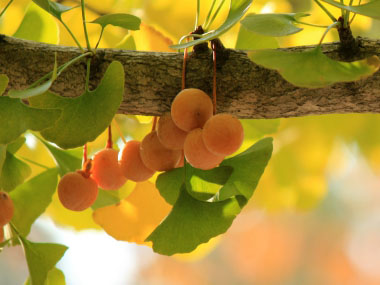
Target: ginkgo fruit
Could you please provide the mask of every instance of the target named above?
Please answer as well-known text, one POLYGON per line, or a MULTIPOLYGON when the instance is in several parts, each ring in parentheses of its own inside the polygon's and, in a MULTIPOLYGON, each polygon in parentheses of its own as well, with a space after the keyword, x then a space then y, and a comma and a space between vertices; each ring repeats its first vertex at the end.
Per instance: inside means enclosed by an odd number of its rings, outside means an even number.
POLYGON ((186 138, 187 134, 188 133, 177 127, 177 126, 173 121, 169 112, 161 116, 158 122, 157 131, 158 138, 162 144, 164 146, 169 149, 172 149, 179 150, 183 149, 184 142, 186 138))
POLYGON ((199 89, 189 88, 181 91, 174 99, 171 106, 171 115, 172 119, 177 126, 184 131, 188 132, 196 128, 202 128, 206 122, 213 114, 213 104, 210 98, 206 93, 199 89))
POLYGON ((184 148, 184 153, 186 160, 191 166, 204 170, 212 169, 218 165, 224 160, 224 156, 220 155, 216 155, 210 152, 206 147, 203 141, 202 136, 202 129, 198 128, 190 132, 187 137, 185 141, 184 148))
POLYGON ((238 119, 234 116, 229 114, 217 114, 209 119, 204 126, 202 133, 202 137, 205 145, 209 151, 215 154, 227 156, 237 151, 242 144, 244 139, 244 131, 242 125, 238 119))
POLYGON ((75 172, 71 172, 64 175, 60 180, 58 186, 58 196, 60 201, 64 207, 70 210, 77 211, 81 211, 86 209, 90 207, 95 201, 97 197, 98 193, 98 186, 94 179, 91 178, 89 174, 82 170, 78 170, 75 172))
POLYGON ((118 151, 111 148, 106 148, 96 153, 93 158, 91 173, 91 177, 95 180, 99 187, 105 190, 116 190, 125 184, 127 179, 123 174, 118 159, 118 151))
POLYGON ((0 191, 0 227, 1 227, 5 225, 10 222, 13 216, 14 212, 14 205, 12 200, 8 194, 9 193, 3 192, 5 191, 0 191))
POLYGON ((152 132, 145 136, 140 146, 140 152, 141 158, 146 167, 155 171, 167 171, 172 169, 176 167, 179 162, 181 158, 182 152, 181 150, 174 150, 168 149, 161 144, 158 138, 156 130, 152 132))
POLYGON ((144 181, 150 178, 156 172, 146 167, 141 158, 140 153, 140 142, 136 140, 131 140, 126 143, 122 151, 122 155, 120 165, 122 172, 126 178, 136 182, 144 181))

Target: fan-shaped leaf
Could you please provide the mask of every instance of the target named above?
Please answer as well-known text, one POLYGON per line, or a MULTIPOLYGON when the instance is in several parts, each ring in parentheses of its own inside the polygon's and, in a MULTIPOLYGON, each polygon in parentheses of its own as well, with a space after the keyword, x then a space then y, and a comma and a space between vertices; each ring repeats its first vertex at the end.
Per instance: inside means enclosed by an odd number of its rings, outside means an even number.
POLYGON ((351 12, 359 14, 370 17, 376 19, 380 19, 380 0, 373 0, 367 3, 361 4, 363 5, 351 6, 345 5, 341 3, 331 0, 321 0, 332 5, 339 8, 347 10, 351 12))

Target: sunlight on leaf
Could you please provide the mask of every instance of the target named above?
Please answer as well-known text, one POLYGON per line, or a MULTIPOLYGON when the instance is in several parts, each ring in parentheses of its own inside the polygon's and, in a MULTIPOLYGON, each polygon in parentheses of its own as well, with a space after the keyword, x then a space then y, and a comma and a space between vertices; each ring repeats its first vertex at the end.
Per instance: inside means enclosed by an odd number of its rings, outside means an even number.
POLYGON ((7 191, 11 191, 19 185, 23 183, 27 177, 31 174, 31 170, 30 166, 17 158, 11 153, 7 151, 5 160, 2 167, 0 175, 0 189, 7 191))
POLYGON ((69 11, 72 9, 77 8, 75 7, 71 7, 65 6, 59 3, 53 2, 49 0, 33 0, 34 4, 35 3, 43 9, 58 19, 61 20, 62 13, 69 11))
POLYGON ((347 10, 351 12, 359 14, 370 17, 376 19, 380 20, 380 0, 373 0, 373 1, 356 6, 350 6, 331 0, 321 0, 332 5, 339 8, 347 10))
POLYGON ((210 33, 199 39, 194 40, 187 43, 175 45, 171 46, 171 48, 176 49, 181 49, 189 47, 205 42, 209 41, 216 38, 220 36, 226 32, 236 24, 244 15, 249 8, 253 0, 231 0, 231 2, 228 16, 224 23, 218 28, 210 33))
POLYGON ((56 264, 62 257, 68 248, 64 245, 49 243, 36 243, 26 240, 24 237, 20 236, 20 240, 23 246, 29 270, 30 278, 32 284, 44 284, 50 271, 53 269, 56 264))
POLYGON ((25 183, 13 190, 10 194, 15 206, 14 217, 13 215, 12 221, 21 235, 26 236, 29 234, 32 225, 37 218, 44 212, 51 202, 57 186, 57 177, 58 173, 57 169, 50 169, 34 177, 25 183))
MULTIPOLYGON (((55 267, 49 271, 47 277, 46 281, 45 281, 44 285, 66 285, 65 277, 62 271, 55 267)), ((32 285, 29 277, 24 284, 25 285, 32 285)))
POLYGON ((371 75, 379 69, 380 64, 380 60, 375 56, 366 59, 348 63, 332 60, 324 54, 319 46, 310 50, 299 52, 288 52, 276 50, 269 50, 253 51, 248 53, 250 59, 257 64, 264 66, 264 67, 277 70, 285 79, 294 85, 302 87, 317 88, 327 86, 337 82, 348 82, 362 79, 371 75))
POLYGON ((111 25, 121 27, 128 30, 139 30, 141 22, 140 18, 137 17, 133 15, 127 14, 118 13, 116 14, 109 14, 101 16, 89 23, 93 23, 101 25, 102 29, 104 29, 107 25, 111 25))
POLYGON ((265 36, 252 32, 248 30, 243 26, 241 24, 240 28, 235 46, 235 49, 246 50, 272 49, 280 47, 277 41, 274 37, 265 36))
POLYGON ((93 214, 94 221, 98 224, 110 235, 116 239, 141 244, 150 244, 144 241, 149 234, 159 225, 162 220, 169 212, 171 208, 160 195, 158 191, 151 182, 142 182, 137 184, 131 195, 116 205, 109 206, 95 210, 93 214))
POLYGON ((30 98, 30 102, 32 106, 44 108, 58 108, 62 109, 62 115, 52 127, 42 131, 41 135, 47 140, 55 143, 62 148, 72 148, 81 146, 88 142, 96 139, 110 124, 123 99, 124 87, 124 68, 120 62, 113 61, 108 67, 101 82, 94 91, 87 91, 81 96, 74 98, 67 98, 48 92, 42 95, 30 98))
POLYGON ((136 49, 142 51, 151 51, 172 52, 176 52, 168 46, 174 44, 172 40, 169 36, 165 34, 156 27, 145 23, 141 23, 140 29, 138 32, 134 32, 133 35, 135 41, 136 49))

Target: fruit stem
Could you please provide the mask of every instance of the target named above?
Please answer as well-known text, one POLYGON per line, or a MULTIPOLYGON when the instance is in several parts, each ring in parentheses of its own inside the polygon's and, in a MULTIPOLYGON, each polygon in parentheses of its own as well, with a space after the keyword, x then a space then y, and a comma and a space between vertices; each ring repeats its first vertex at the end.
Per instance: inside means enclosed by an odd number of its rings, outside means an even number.
MULTIPOLYGON (((182 90, 185 89, 186 73, 186 64, 188 56, 188 50, 186 47, 184 50, 183 64, 182 71, 182 90)), ((188 40, 187 41, 188 43, 188 40)))
POLYGON ((217 89, 216 78, 216 71, 217 73, 216 66, 216 55, 215 46, 214 42, 211 42, 212 51, 213 57, 213 113, 215 116, 216 112, 216 98, 217 94, 216 89, 217 89))
POLYGON ((113 144, 112 137, 112 132, 111 125, 109 125, 108 130, 108 139, 107 141, 106 148, 112 148, 113 144))
POLYGON ((83 163, 82 170, 77 170, 77 172, 81 173, 84 177, 89 178, 91 174, 92 163, 92 159, 87 160, 84 164, 83 163))
POLYGON ((124 144, 128 143, 127 142, 124 137, 122 132, 121 131, 120 127, 115 118, 113 121, 114 122, 114 126, 115 126, 118 132, 120 137, 124 144))
POLYGON ((156 130, 156 126, 158 117, 156 116, 154 116, 152 126, 152 131, 151 129, 152 132, 156 130))
POLYGON ((87 162, 88 158, 87 155, 88 149, 87 144, 88 143, 84 144, 83 149, 83 160, 82 165, 83 165, 87 162))

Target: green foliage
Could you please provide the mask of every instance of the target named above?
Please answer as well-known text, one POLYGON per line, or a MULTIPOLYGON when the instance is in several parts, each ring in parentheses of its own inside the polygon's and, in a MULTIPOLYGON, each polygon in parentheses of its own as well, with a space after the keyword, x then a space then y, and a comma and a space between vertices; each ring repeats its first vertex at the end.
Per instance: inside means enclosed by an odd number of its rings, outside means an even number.
POLYGON ((118 194, 118 191, 114 191, 104 190, 99 188, 99 190, 97 198, 93 205, 90 207, 94 210, 111 205, 113 205, 117 203, 121 200, 118 194))
POLYGON ((361 5, 355 6, 350 6, 342 4, 342 3, 331 0, 321 0, 332 5, 339 8, 344 9, 351 12, 359 14, 376 19, 380 20, 380 0, 373 0, 367 3, 365 3, 361 5))
POLYGON ((62 21, 62 13, 69 11, 76 7, 70 7, 48 0, 33 0, 34 4, 35 3, 43 9, 61 21, 62 21))
POLYGON ((45 129, 53 125, 55 121, 59 118, 61 111, 57 109, 45 109, 33 108, 23 104, 21 100, 11 98, 4 96, 0 96, 0 125, 2 126, 0 129, 0 144, 7 144, 18 138, 23 133, 28 129, 38 131, 45 129))
POLYGON ((300 52, 287 52, 276 50, 265 50, 253 51, 249 53, 249 58, 254 62, 270 69, 275 69, 288 81, 296 86, 312 88, 317 88, 326 86, 338 82, 345 82, 358 80, 371 75, 378 70, 380 64, 378 58, 371 58, 348 63, 333 60, 323 54, 320 45, 315 48, 300 52))
POLYGON ((245 137, 251 139, 259 139, 263 137, 265 135, 272 134, 276 133, 280 125, 280 119, 240 119, 241 124, 242 123, 244 131, 245 137))
POLYGON ((236 42, 235 49, 247 50, 270 49, 279 48, 279 46, 278 42, 275 37, 264 36, 250 31, 243 26, 241 25, 239 30, 238 37, 236 42))
POLYGON ((62 110, 62 115, 53 127, 43 130, 40 134, 47 140, 55 143, 62 148, 72 148, 84 145, 86 143, 93 140, 101 134, 107 127, 111 123, 112 119, 119 107, 123 98, 124 88, 124 69, 120 62, 114 61, 109 66, 102 80, 97 88, 93 91, 87 91, 81 96, 74 98, 65 98, 55 94, 48 92, 42 95, 30 98, 31 105, 42 108, 58 108, 62 110))
MULTIPOLYGON (((64 285, 66 284, 65 279, 63 272, 55 267, 49 271, 46 279, 44 285, 64 285)), ((24 284, 25 285, 32 285, 29 277, 24 284)))
POLYGON ((146 240, 153 242, 153 250, 158 253, 168 255, 189 252, 195 249, 199 244, 207 242, 211 238, 223 233, 227 230, 236 216, 251 197, 264 170, 272 154, 272 138, 265 138, 257 143, 244 152, 222 162, 220 166, 210 171, 203 171, 188 167, 175 170, 161 174, 157 179, 156 186, 165 200, 174 205, 172 211, 167 217, 152 233, 146 240), (213 197, 213 201, 203 201, 213 197))
MULTIPOLYGON (((31 174, 31 169, 28 164, 25 163, 17 158, 10 152, 6 150, 6 156, 1 169, 0 170, 0 189, 7 191, 11 191, 19 185, 23 183, 27 177, 31 174)), ((1 165, 1 157, 0 159, 0 167, 1 165)))
MULTIPOLYGON (((32 285, 40 285, 44 284, 48 276, 49 272, 53 269, 56 264, 62 257, 67 249, 67 247, 62 245, 50 243, 36 243, 26 240, 24 237, 20 236, 20 240, 23 246, 29 270, 30 278, 32 285)), ((58 280, 62 280, 61 278, 58 280)))
POLYGON ((19 186, 10 193, 10 196, 14 202, 15 208, 14 215, 12 219, 12 223, 21 235, 26 237, 29 233, 32 225, 37 218, 43 213, 51 202, 57 185, 57 177, 58 173, 57 169, 50 169, 34 177, 25 183, 19 186))
POLYGON ((8 76, 4 74, 0 74, 0 95, 4 93, 8 85, 9 80, 8 76))
POLYGON ((101 25, 102 29, 104 29, 107 25, 111 25, 121 27, 128 30, 140 30, 141 19, 133 15, 127 14, 117 13, 119 14, 109 14, 101 16, 89 23, 95 23, 101 25))
POLYGON ((274 14, 250 14, 245 17, 240 23, 247 29, 252 32, 266 36, 278 37, 285 36, 297 33, 304 30, 294 25, 298 23, 299 18, 308 16, 311 14, 303 13, 274 14))
POLYGON ((216 38, 220 36, 234 26, 244 15, 250 6, 253 0, 231 0, 231 4, 230 6, 229 13, 224 23, 218 28, 207 34, 201 38, 191 41, 187 43, 175 45, 171 46, 172 49, 181 49, 189 47, 205 42, 209 41, 216 38))

